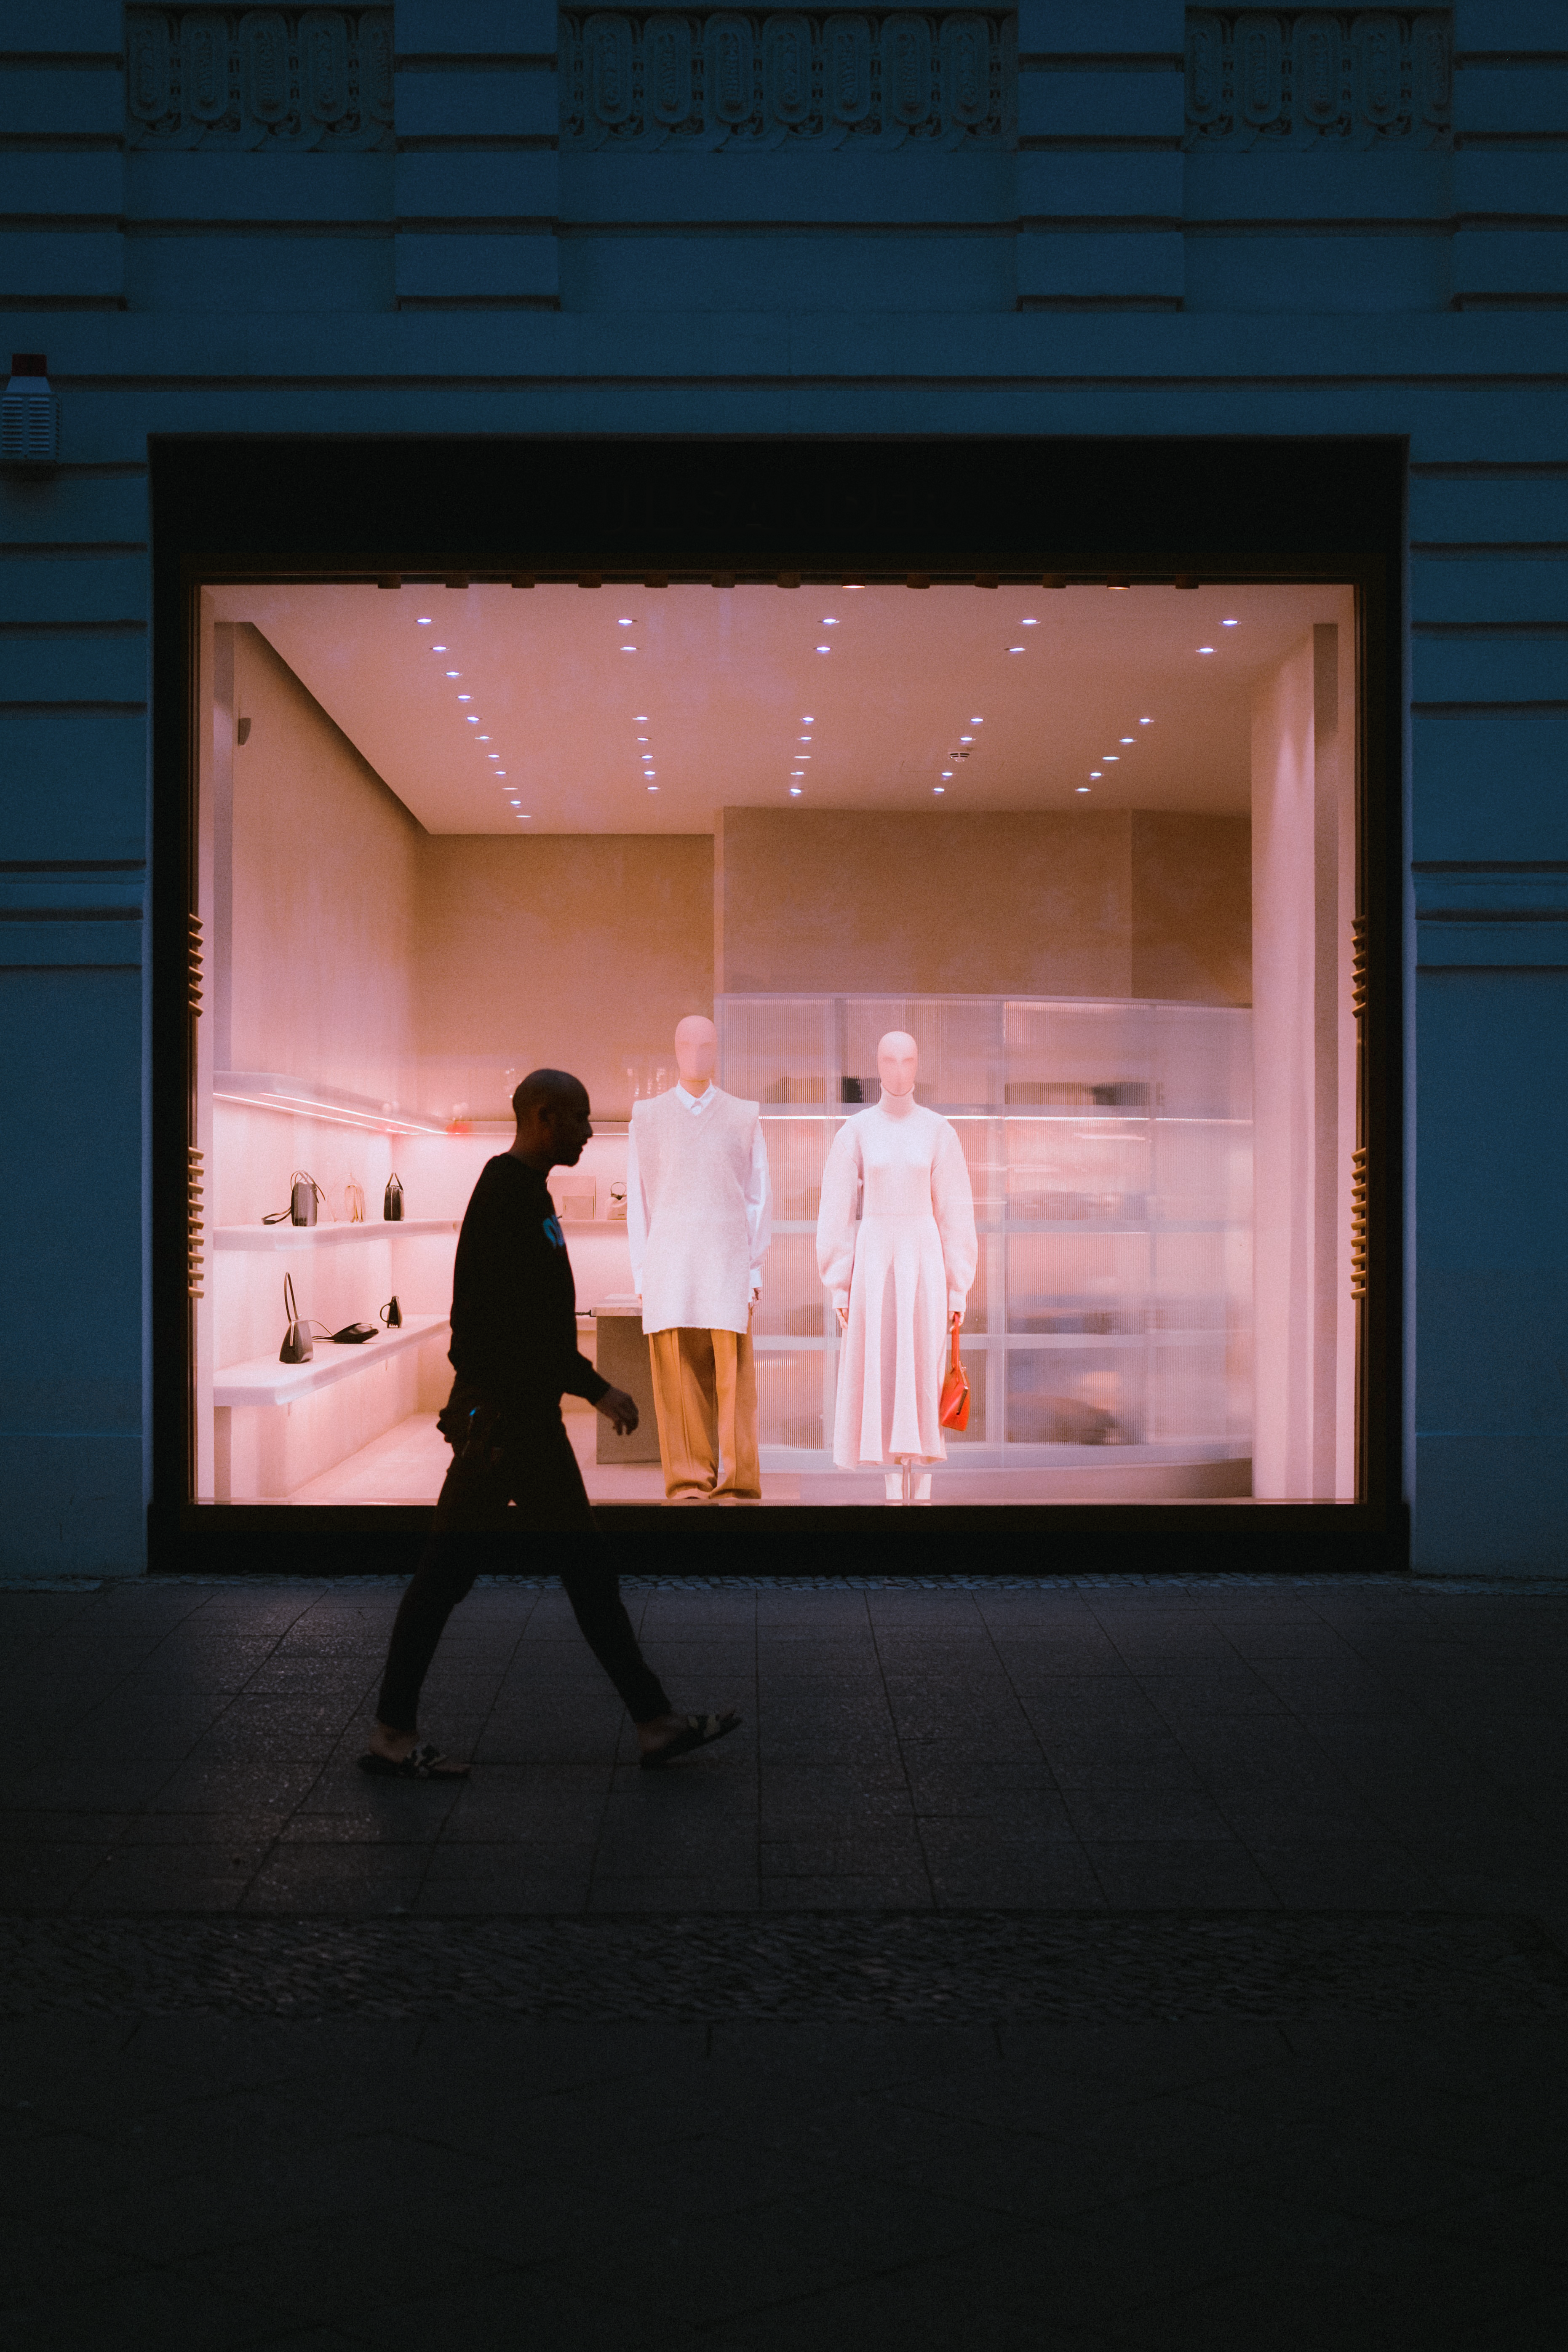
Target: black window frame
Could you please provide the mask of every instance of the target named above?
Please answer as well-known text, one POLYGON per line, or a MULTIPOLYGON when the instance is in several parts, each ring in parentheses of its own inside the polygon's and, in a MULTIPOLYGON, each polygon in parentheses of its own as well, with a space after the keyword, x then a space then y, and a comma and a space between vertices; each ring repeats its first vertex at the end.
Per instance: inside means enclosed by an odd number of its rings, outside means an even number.
POLYGON ((952 1505, 931 1515, 866 1513, 828 1506, 666 1518, 653 1503, 598 1506, 601 1522, 626 1538, 623 1564, 718 1574, 855 1570, 1021 1573, 1265 1569, 1403 1571, 1408 1565, 1405 1406, 1405 562, 1407 443, 1392 437, 201 436, 153 436, 151 1177, 153 1486, 149 1559, 154 1571, 385 1572, 410 1566, 430 1522, 428 1509, 194 1502, 194 1322, 187 1280, 186 1152, 195 1137, 189 924, 196 900, 198 613, 202 588, 230 582, 773 581, 1341 583, 1354 588, 1357 617, 1357 912, 1366 1273, 1358 1331, 1357 1500, 952 1505))

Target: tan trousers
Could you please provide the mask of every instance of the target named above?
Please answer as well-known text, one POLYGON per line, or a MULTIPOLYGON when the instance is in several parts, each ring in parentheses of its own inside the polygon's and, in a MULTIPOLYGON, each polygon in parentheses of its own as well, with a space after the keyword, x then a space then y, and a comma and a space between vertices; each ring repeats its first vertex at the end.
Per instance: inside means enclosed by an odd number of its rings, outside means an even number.
POLYGON ((667 1496, 668 1501, 760 1497, 755 1370, 751 1336, 722 1329, 676 1328, 648 1335, 652 1379, 667 1496))

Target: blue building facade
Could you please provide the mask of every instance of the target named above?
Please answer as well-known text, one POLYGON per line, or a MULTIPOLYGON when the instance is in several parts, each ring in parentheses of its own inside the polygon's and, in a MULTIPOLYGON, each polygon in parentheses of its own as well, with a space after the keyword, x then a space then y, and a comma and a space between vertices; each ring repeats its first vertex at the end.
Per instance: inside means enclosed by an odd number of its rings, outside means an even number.
POLYGON ((1166 0, 1027 0, 1016 11, 558 11, 538 0, 399 0, 394 8, 197 10, 67 0, 10 11, 0 72, 0 280, 14 350, 0 478, 5 557, 0 615, 0 933, 10 1223, 0 1572, 29 1577, 142 1572, 150 1510, 178 1513, 186 1151, 167 1005, 184 997, 181 561, 300 550, 303 571, 505 573, 537 508, 557 567, 788 562, 779 492, 837 513, 796 534, 795 559, 952 562, 968 577, 1058 547, 1065 568, 1121 560, 1289 578, 1306 551, 1345 550, 1375 624, 1369 751, 1378 816, 1366 979, 1374 1025, 1368 1267, 1377 1327, 1366 1358, 1385 1545, 1433 1575, 1560 1574, 1568 1491, 1568 1257, 1560 1204, 1568 1129, 1560 1076, 1568 1003, 1568 16, 1559 0, 1459 0, 1452 9, 1206 9, 1166 0))

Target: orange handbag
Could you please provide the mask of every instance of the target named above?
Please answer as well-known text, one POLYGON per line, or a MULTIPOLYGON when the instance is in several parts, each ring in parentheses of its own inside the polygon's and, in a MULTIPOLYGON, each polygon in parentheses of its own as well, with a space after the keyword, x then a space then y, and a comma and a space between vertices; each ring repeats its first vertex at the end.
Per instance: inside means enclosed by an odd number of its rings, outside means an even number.
POLYGON ((939 1421, 941 1426, 963 1432, 967 1429, 970 1407, 970 1386, 959 1354, 959 1328, 955 1320, 952 1326, 952 1350, 950 1365, 944 1376, 940 1400, 939 1421))

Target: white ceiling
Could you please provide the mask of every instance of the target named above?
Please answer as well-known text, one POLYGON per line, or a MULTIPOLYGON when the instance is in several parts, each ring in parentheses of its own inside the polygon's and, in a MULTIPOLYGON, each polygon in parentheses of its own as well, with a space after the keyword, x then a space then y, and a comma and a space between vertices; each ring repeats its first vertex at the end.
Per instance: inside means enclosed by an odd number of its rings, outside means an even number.
POLYGON ((659 590, 547 584, 534 587, 228 586, 211 592, 218 619, 252 622, 421 824, 431 833, 709 833, 723 805, 950 811, 1122 808, 1244 812, 1249 804, 1249 706, 1253 688, 1316 621, 1349 620, 1349 592, 1331 586, 1018 590, 676 585, 659 590))

